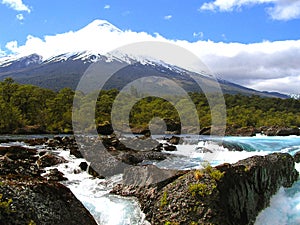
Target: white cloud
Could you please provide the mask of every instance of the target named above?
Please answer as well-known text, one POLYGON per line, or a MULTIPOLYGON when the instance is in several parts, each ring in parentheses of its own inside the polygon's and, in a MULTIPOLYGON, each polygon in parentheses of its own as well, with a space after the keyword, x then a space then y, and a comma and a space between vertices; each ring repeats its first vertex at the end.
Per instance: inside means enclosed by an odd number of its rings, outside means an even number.
POLYGON ((283 77, 265 80, 257 80, 248 86, 251 88, 258 90, 264 90, 275 91, 283 93, 294 94, 299 94, 300 92, 299 88, 300 80, 300 75, 292 77, 283 77), (297 85, 298 83, 298 87, 297 89, 297 85))
POLYGON ((300 56, 300 40, 295 41, 264 42, 251 44, 229 43, 200 42, 192 43, 185 43, 186 47, 198 55, 207 66, 218 76, 224 79, 243 85, 256 88, 260 90, 265 90, 272 91, 277 90, 283 92, 287 92, 300 93, 299 82, 293 82, 300 74, 300 66, 299 62, 300 56), (282 85, 280 89, 275 87, 282 78, 289 78, 289 85, 282 85))
POLYGON ((86 51, 98 52, 104 54, 118 47, 138 41, 148 41, 160 39, 162 38, 159 36, 154 37, 144 32, 122 31, 105 21, 97 20, 78 31, 72 31, 52 36, 46 36, 42 39, 31 35, 28 36, 25 44, 19 47, 17 41, 14 41, 7 43, 6 48, 15 54, 22 56, 34 53, 42 55, 45 59, 55 55, 62 54, 68 52, 78 52, 88 50, 86 51))
POLYGON ((272 19, 277 20, 288 20, 300 18, 300 1, 298 0, 216 0, 214 1, 203 3, 199 10, 201 11, 205 10, 214 11, 228 12, 236 10, 240 10, 243 6, 250 6, 254 5, 263 4, 267 5, 266 8, 267 13, 271 16, 272 19))
POLYGON ((62 54, 68 52, 78 52, 87 50, 92 52, 104 54, 117 48, 129 44, 144 41, 159 41, 172 43, 180 46, 188 50, 198 56, 211 70, 217 76, 235 83, 262 90, 300 93, 299 83, 300 69, 300 40, 291 40, 271 42, 266 41, 258 43, 247 44, 237 43, 230 43, 207 41, 200 40, 195 42, 190 42, 182 40, 168 40, 158 34, 153 36, 144 32, 122 31, 105 21, 96 20, 87 26, 77 31, 72 31, 52 36, 46 36, 42 39, 34 36, 28 36, 25 44, 20 46, 16 41, 9 42, 5 47, 12 52, 21 56, 28 55, 34 53, 42 55, 45 59, 55 55, 62 54))
POLYGON ((105 4, 104 9, 110 9, 112 7, 110 5, 106 5, 105 4))
POLYGON ((193 35, 193 37, 201 39, 204 37, 204 33, 202 32, 194 32, 193 35))
POLYGON ((17 14, 16 17, 19 21, 23 21, 24 19, 24 15, 22 14, 17 14))
POLYGON ((167 15, 165 16, 164 17, 165 20, 170 20, 172 17, 172 15, 167 15))
POLYGON ((276 6, 268 8, 267 10, 271 17, 275 20, 288 20, 300 18, 300 1, 298 0, 282 0, 277 2, 279 3, 274 5, 276 6))
POLYGON ((30 8, 21 1, 23 0, 2 0, 2 2, 1 3, 8 6, 13 9, 17 11, 25 11, 29 13, 31 12, 30 8))

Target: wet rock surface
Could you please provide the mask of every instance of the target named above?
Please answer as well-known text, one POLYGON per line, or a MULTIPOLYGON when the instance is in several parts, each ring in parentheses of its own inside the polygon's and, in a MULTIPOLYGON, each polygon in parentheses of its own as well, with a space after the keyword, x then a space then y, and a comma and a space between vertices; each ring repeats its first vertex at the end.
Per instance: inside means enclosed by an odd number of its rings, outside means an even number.
POLYGON ((36 161, 38 162, 36 162, 39 167, 48 167, 59 164, 64 163, 68 162, 62 157, 54 155, 50 153, 47 153, 43 155, 36 161))
POLYGON ((165 170, 161 173, 159 169, 152 166, 136 168, 128 170, 128 175, 124 174, 124 180, 123 184, 115 186, 112 193, 124 196, 134 196, 138 198, 142 209, 146 215, 146 219, 152 224, 166 224, 167 222, 179 224, 211 224, 234 225, 253 224, 258 213, 263 209, 268 206, 271 196, 275 194, 281 186, 290 187, 298 178, 298 172, 295 170, 293 157, 285 153, 274 153, 266 156, 255 156, 238 162, 234 164, 224 164, 215 168, 208 166, 202 170, 198 170, 186 171, 185 174, 179 174, 181 171, 169 171, 165 170), (162 179, 158 182, 151 182, 154 180, 158 180, 157 176, 162 179), (159 176, 159 174, 165 174, 166 176, 159 176))
POLYGON ((108 136, 104 136, 100 138, 78 138, 79 142, 85 147, 80 149, 82 154, 87 161, 91 162, 88 170, 91 175, 102 178, 107 177, 118 174, 123 173, 125 169, 133 165, 137 165, 145 161, 153 160, 158 161, 164 160, 170 155, 167 153, 161 151, 164 149, 162 144, 155 140, 150 138, 144 137, 125 138, 123 137, 119 138, 114 135, 110 135, 108 136))
POLYGON ((294 155, 294 159, 295 163, 300 163, 300 151, 299 151, 294 155))
POLYGON ((27 148, 19 146, 12 146, 10 147, 0 147, 0 200, 1 204, 0 211, 0 224, 7 225, 35 224, 40 225, 51 224, 63 224, 67 225, 72 224, 88 224, 96 225, 95 221, 91 215, 77 198, 73 194, 68 188, 57 182, 58 181, 66 180, 62 173, 56 169, 51 169, 45 177, 40 176, 46 171, 41 167, 52 166, 67 161, 61 157, 56 156, 46 151, 40 153, 35 149, 27 148))
POLYGON ((61 184, 56 182, 50 182, 41 177, 35 178, 20 176, 9 176, 5 177, 1 176, 0 194, 2 194, 2 201, 10 201, 11 203, 7 206, 7 210, 0 209, 0 224, 7 225, 25 225, 23 224, 50 225, 54 224, 75 225, 82 224, 93 225, 97 224, 92 217, 79 200, 77 200, 70 190, 61 184))

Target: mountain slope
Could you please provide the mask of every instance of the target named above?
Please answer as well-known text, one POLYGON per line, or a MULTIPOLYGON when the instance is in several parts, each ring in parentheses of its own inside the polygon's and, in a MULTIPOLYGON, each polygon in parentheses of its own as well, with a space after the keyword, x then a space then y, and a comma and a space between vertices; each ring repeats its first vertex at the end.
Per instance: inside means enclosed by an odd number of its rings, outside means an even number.
MULTIPOLYGON (((200 81, 208 85, 213 85, 214 80, 209 75, 203 74, 197 74, 178 67, 161 62, 156 62, 149 60, 138 60, 127 57, 113 56, 114 55, 106 56, 85 51, 86 52, 79 52, 62 54, 43 60, 41 56, 34 54, 25 57, 0 60, 0 80, 10 77, 20 83, 27 84, 31 84, 57 91, 65 87, 69 87, 75 90, 80 79, 88 67, 95 62, 100 62, 106 64, 123 63, 127 65, 126 67, 114 74, 114 75, 105 86, 106 89, 116 88, 120 90, 129 83, 139 78, 153 76, 165 78, 175 82, 187 91, 201 91, 198 84, 193 81, 192 76, 198 76, 200 81)), ((257 95, 268 97, 273 97, 288 98, 288 96, 276 93, 261 92, 232 83, 222 79, 218 79, 220 86, 224 93, 232 94, 257 95)), ((161 84, 157 83, 158 87, 160 84, 162 88, 157 90, 164 90, 164 85, 173 85, 170 83, 161 84)), ((147 79, 149 80, 144 82, 159 82, 147 79)))

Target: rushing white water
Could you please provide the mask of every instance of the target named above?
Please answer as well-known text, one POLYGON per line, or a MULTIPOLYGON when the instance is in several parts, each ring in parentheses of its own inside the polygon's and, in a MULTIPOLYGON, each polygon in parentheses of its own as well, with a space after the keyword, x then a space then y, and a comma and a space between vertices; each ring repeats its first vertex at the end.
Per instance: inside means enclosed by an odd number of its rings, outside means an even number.
MULTIPOLYGON (((291 188, 281 188, 276 195, 272 197, 270 202, 270 206, 261 212, 258 216, 256 220, 255 225, 264 225, 268 224, 277 225, 300 225, 300 180, 294 184, 291 188)), ((296 164, 296 168, 300 173, 300 163, 296 164)))
POLYGON ((68 160, 70 162, 46 169, 58 168, 59 171, 63 172, 68 181, 63 182, 83 204, 90 212, 99 225, 143 225, 148 223, 145 220, 145 216, 140 209, 139 203, 133 198, 126 198, 108 194, 110 190, 118 183, 122 180, 122 174, 114 176, 109 179, 102 179, 94 178, 86 172, 82 171, 79 167, 79 164, 85 160, 82 159, 78 159, 70 155, 68 151, 60 151, 55 151, 61 156, 68 160))
MULTIPOLYGON (((68 151, 57 149, 55 152, 70 162, 55 166, 59 171, 63 172, 68 181, 62 182, 67 186, 92 214, 99 225, 144 225, 149 223, 145 220, 145 216, 140 209, 139 204, 135 198, 125 198, 108 194, 115 184, 121 181, 123 175, 117 175, 108 179, 102 179, 94 178, 79 168, 79 164, 85 159, 78 159, 70 155, 68 151)), ((200 139, 198 136, 184 137, 184 143, 177 146, 177 151, 171 153, 171 156, 165 160, 160 162, 146 162, 152 163, 162 168, 188 169, 195 168, 200 168, 202 165, 204 154, 211 154, 209 153, 203 153, 203 149, 214 151, 219 151, 210 162, 213 166, 224 163, 233 163, 239 160, 256 155, 265 155, 274 152, 286 152, 292 155, 300 150, 300 137, 293 136, 287 137, 267 137, 263 136, 253 137, 226 137, 222 140, 228 144, 236 144, 244 151, 231 151, 215 143, 221 139, 200 139)), ((276 195, 272 197, 269 207, 262 211, 257 218, 255 225, 264 225, 268 224, 277 225, 293 225, 300 224, 300 180, 290 188, 281 188, 276 195)), ((20 141, 15 143, 7 143, 1 145, 26 145, 20 141)), ((296 168, 300 173, 300 164, 296 164, 296 168)), ((36 146, 35 148, 42 149, 44 146, 36 146)))

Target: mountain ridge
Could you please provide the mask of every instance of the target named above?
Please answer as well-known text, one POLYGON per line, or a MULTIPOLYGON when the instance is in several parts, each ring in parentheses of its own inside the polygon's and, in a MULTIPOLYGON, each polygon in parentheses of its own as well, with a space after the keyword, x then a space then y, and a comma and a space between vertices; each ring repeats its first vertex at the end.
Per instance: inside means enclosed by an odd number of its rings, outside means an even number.
MULTIPOLYGON (((128 82, 141 77, 145 74, 148 76, 153 75, 170 79, 177 82, 187 91, 201 91, 195 82, 193 83, 192 75, 197 74, 203 83, 207 83, 211 81, 212 76, 204 72, 198 73, 192 72, 186 69, 157 60, 151 59, 144 57, 132 57, 127 55, 115 54, 104 55, 90 51, 75 52, 77 51, 57 55, 46 59, 37 54, 32 54, 27 56, 6 58, 0 58, 0 80, 10 77, 20 83, 27 84, 31 84, 57 91, 65 87, 76 89, 78 83, 85 72, 91 64, 99 62, 107 64, 113 64, 117 62, 126 63, 128 67, 126 70, 126 74, 118 71, 117 79, 113 80, 106 88, 116 88, 120 90, 128 82)), ((216 78, 221 87, 222 91, 227 94, 259 95, 265 97, 289 98, 290 96, 275 92, 273 93, 258 91, 218 78, 216 78)))

